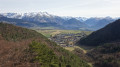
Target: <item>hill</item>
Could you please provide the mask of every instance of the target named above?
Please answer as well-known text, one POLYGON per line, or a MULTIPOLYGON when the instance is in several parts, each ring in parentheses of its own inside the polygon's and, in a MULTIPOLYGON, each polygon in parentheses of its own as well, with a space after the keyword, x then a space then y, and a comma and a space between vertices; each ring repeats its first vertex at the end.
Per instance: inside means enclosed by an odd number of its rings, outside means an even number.
POLYGON ((91 62, 95 64, 93 64, 94 66, 95 67, 120 67, 120 61, 119 63, 120 57, 120 42, 115 42, 113 43, 108 43, 104 44, 101 46, 97 47, 93 49, 89 52, 86 54, 94 60, 91 62))
POLYGON ((15 26, 10 24, 4 23, 0 23, 0 66, 3 67, 8 67, 6 66, 15 67, 46 67, 90 67, 86 62, 82 60, 77 56, 73 54, 52 42, 42 35, 33 30, 28 29, 15 26))
POLYGON ((82 45, 92 46, 96 46, 106 43, 118 41, 120 40, 120 29, 119 31, 120 27, 120 19, 118 20, 117 20, 114 22, 109 24, 105 27, 101 29, 94 32, 88 36, 80 40, 78 43, 82 45))

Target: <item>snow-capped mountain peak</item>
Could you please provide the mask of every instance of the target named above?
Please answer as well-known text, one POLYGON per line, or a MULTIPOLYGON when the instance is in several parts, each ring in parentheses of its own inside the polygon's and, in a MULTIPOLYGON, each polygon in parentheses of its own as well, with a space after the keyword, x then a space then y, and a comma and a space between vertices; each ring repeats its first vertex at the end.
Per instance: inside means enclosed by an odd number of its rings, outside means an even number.
POLYGON ((54 17, 55 15, 50 14, 46 12, 31 12, 29 13, 22 13, 24 14, 20 13, 0 13, 0 15, 2 15, 6 17, 11 18, 22 19, 24 17, 37 17, 35 16, 40 17, 46 16, 44 17, 54 17))
POLYGON ((24 13, 24 18, 25 16, 30 17, 34 17, 39 16, 40 17, 44 16, 49 17, 53 17, 55 15, 52 15, 46 12, 32 12, 28 13, 24 13))
POLYGON ((18 13, 0 13, 0 15, 2 15, 6 17, 11 18, 21 19, 22 18, 22 14, 18 13))

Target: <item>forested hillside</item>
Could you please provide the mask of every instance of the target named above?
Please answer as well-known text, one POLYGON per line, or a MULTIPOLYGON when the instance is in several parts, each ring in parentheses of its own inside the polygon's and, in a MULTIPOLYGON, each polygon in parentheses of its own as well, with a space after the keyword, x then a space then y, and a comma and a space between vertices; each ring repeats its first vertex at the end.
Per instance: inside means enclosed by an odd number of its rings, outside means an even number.
POLYGON ((94 63, 94 67, 120 67, 120 42, 117 42, 113 43, 109 43, 103 44, 103 45, 93 49, 93 50, 87 53, 87 55, 91 57, 93 60, 92 64, 93 63, 94 63))
POLYGON ((61 47, 56 45, 56 43, 52 42, 45 37, 39 33, 38 33, 35 31, 24 28, 19 27, 9 24, 4 23, 0 23, 0 66, 3 67, 8 67, 6 66, 15 67, 90 67, 86 62, 82 60, 77 56, 64 49, 61 47))

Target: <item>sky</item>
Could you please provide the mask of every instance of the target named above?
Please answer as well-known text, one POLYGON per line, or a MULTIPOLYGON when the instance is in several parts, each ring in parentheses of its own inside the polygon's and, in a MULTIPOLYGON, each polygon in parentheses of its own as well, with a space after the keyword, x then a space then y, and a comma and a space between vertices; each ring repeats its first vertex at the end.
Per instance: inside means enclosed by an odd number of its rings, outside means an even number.
POLYGON ((0 0, 0 13, 4 13, 11 12, 20 13, 35 12, 48 12, 48 13, 60 16, 66 16, 81 17, 103 17, 107 16, 116 17, 120 17, 120 0, 0 0))

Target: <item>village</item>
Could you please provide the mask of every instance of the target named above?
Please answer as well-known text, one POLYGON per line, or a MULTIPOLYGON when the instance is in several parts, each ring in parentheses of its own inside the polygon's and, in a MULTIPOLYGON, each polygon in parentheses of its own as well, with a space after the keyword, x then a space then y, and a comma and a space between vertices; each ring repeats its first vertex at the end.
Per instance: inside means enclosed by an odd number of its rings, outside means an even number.
POLYGON ((57 34, 53 36, 50 37, 50 41, 51 40, 55 42, 59 45, 63 47, 74 47, 76 42, 80 40, 80 39, 85 36, 87 35, 83 32, 81 33, 71 33, 61 34, 57 34))

